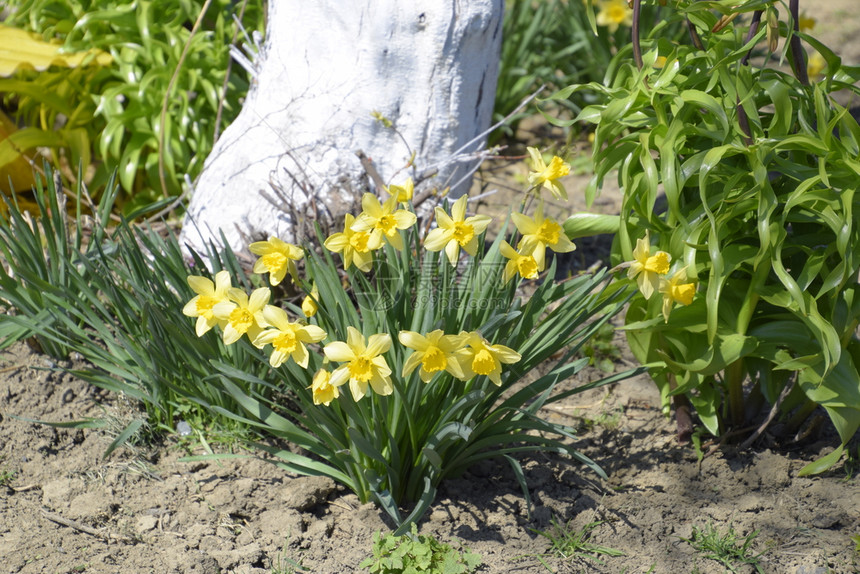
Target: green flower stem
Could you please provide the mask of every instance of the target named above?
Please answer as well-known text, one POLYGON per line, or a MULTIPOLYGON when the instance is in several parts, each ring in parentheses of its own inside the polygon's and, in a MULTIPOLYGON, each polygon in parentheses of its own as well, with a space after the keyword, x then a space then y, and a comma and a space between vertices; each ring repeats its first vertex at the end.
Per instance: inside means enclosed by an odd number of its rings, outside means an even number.
MULTIPOLYGON (((676 425, 676 435, 679 443, 685 443, 689 441, 693 431, 692 412, 692 406, 686 394, 675 394, 672 398, 675 411, 676 425)), ((673 390, 677 388, 677 384, 674 373, 668 373, 669 387, 673 390)))
POLYGON ((725 371, 728 394, 729 408, 732 425, 736 428, 740 428, 743 424, 745 417, 743 382, 745 378, 745 373, 744 364, 742 359, 738 359, 729 365, 725 371))
MULTIPOLYGON (((738 428, 743 425, 745 417, 745 411, 743 385, 746 374, 743 357, 729 365, 725 372, 725 376, 728 392, 730 414, 733 426, 738 428)), ((761 264, 754 271, 749 287, 738 314, 736 332, 741 335, 745 335, 747 331, 760 297, 758 292, 768 275, 769 270, 768 266, 761 264)))
POLYGON ((764 264, 759 264, 753 273, 747 294, 739 311, 736 332, 745 336, 758 302, 760 298, 759 291, 768 276, 770 268, 764 264))
POLYGON ((803 423, 806 422, 817 407, 817 403, 811 400, 807 399, 792 415, 787 422, 786 425, 788 433, 796 433, 803 423))

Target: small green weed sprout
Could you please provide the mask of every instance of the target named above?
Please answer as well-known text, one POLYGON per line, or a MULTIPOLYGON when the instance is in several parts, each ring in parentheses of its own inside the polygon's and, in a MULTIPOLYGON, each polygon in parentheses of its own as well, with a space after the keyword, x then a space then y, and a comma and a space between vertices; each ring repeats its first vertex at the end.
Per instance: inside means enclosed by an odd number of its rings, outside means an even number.
POLYGON ((17 478, 17 473, 15 470, 11 470, 7 468, 2 468, 4 469, 0 469, 0 487, 9 487, 13 481, 17 478))
POLYGON ((759 532, 755 531, 740 539, 734 528, 730 525, 727 532, 723 534, 710 522, 704 529, 694 526, 691 538, 681 538, 702 554, 703 557, 718 561, 726 567, 732 573, 737 572, 736 567, 746 564, 752 565, 759 573, 763 574, 764 571, 758 560, 768 549, 753 555, 751 547, 759 532))
POLYGON ((360 564, 360 568, 368 568, 371 574, 399 574, 405 572, 436 574, 466 574, 475 571, 482 563, 481 556, 471 552, 465 547, 460 551, 445 543, 438 541, 435 537, 427 535, 418 535, 414 522, 411 526, 411 534, 396 536, 390 533, 383 536, 380 532, 374 533, 373 556, 366 559, 360 564))
POLYGON ((575 558, 585 558, 602 565, 605 564, 597 557, 602 556, 624 556, 623 551, 595 544, 589 541, 593 530, 605 521, 590 522, 578 530, 574 530, 570 522, 563 524, 553 517, 550 528, 546 531, 531 529, 535 533, 547 538, 551 544, 550 548, 544 553, 535 556, 548 570, 553 571, 544 558, 553 557, 569 560, 575 558))
POLYGON ((585 344, 583 353, 589 358, 589 365, 593 366, 604 372, 609 373, 614 371, 616 361, 621 358, 621 352, 620 348, 614 341, 615 328, 609 323, 604 323, 598 330, 592 338, 585 344))
POLYGON ((284 543, 282 549, 275 558, 271 560, 270 567, 271 574, 295 574, 303 572, 309 572, 309 569, 303 565, 301 559, 296 560, 290 555, 290 551, 288 547, 289 543, 289 538, 284 543))
POLYGON ((846 448, 846 456, 843 467, 845 474, 845 481, 849 481, 856 477, 858 472, 860 469, 860 444, 858 444, 853 452, 850 448, 846 448))

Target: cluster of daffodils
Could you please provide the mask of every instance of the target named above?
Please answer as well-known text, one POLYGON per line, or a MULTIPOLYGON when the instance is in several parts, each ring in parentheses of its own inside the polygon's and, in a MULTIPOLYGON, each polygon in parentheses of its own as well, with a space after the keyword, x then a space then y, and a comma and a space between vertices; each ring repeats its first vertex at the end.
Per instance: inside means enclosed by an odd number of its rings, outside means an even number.
MULTIPOLYGON (((292 319, 285 310, 270 304, 271 290, 266 286, 249 293, 232 286, 228 271, 219 271, 212 280, 199 276, 190 276, 187 282, 196 295, 183 308, 184 315, 197 318, 196 333, 200 337, 216 326, 221 330, 224 343, 230 345, 245 336, 257 349, 270 348, 269 362, 274 369, 291 360, 306 370, 310 361, 309 346, 317 344, 325 358, 322 368, 313 375, 311 387, 314 403, 328 406, 341 395, 340 387, 348 383, 353 400, 359 401, 371 391, 382 396, 394 393, 393 374, 386 357, 393 344, 391 333, 377 333, 365 337, 357 327, 347 326, 346 341, 329 340, 329 334, 314 321, 321 302, 315 284, 301 305, 303 317, 292 319)), ((400 377, 407 378, 417 369, 421 380, 428 384, 436 374, 445 372, 463 382, 483 374, 496 385, 501 385, 502 365, 517 363, 521 354, 503 345, 490 343, 479 331, 452 333, 434 330, 424 334, 403 329, 395 336, 404 350, 412 351, 404 362, 400 377)), ((400 251, 407 247, 402 233, 416 225, 417 217, 410 207, 414 185, 410 179, 404 185, 388 187, 389 198, 383 202, 369 192, 362 197, 362 212, 356 217, 346 214, 343 230, 328 237, 324 243, 325 248, 341 255, 345 269, 353 267, 368 273, 373 267, 374 253, 387 244, 400 251)), ((505 283, 516 275, 533 280, 546 268, 546 251, 569 252, 575 248, 555 219, 545 216, 541 201, 533 217, 514 212, 513 219, 520 236, 516 249, 504 241, 500 252, 509 260, 502 276, 505 283)), ((464 195, 451 206, 450 213, 438 206, 435 210, 435 227, 425 237, 423 247, 430 252, 444 251, 449 263, 456 266, 461 256, 461 249, 471 256, 476 256, 480 237, 492 220, 486 215, 467 215, 467 199, 464 195)), ((304 250, 272 236, 268 241, 252 243, 248 249, 259 257, 253 267, 254 273, 268 273, 270 285, 277 286, 289 275, 292 281, 299 283, 297 262, 304 258, 304 250)), ((567 194, 558 179, 569 172, 569 165, 556 156, 546 165, 537 150, 529 148, 534 170, 529 177, 534 190, 549 189, 555 198, 566 198, 567 194)))
MULTIPOLYGON (((383 204, 373 194, 365 194, 362 200, 362 213, 357 217, 346 214, 343 231, 332 235, 323 243, 326 248, 341 255, 346 269, 354 265, 363 272, 370 272, 373 262, 373 252, 379 250, 386 242, 399 251, 405 247, 401 232, 410 228, 417 222, 415 214, 401 206, 412 199, 414 186, 410 178, 403 186, 391 186, 388 190, 390 197, 383 204)), ((533 217, 520 213, 513 213, 512 218, 521 238, 515 250, 507 241, 502 243, 501 252, 508 260, 504 275, 505 282, 517 275, 526 279, 536 279, 546 267, 546 249, 561 253, 573 251, 575 247, 554 219, 544 216, 544 203, 540 201, 533 217)), ((467 216, 467 196, 462 196, 451 205, 450 213, 439 207, 435 208, 435 228, 428 233, 423 244, 426 250, 436 252, 444 251, 449 262, 455 267, 460 258, 461 249, 471 256, 476 256, 479 237, 489 226, 491 218, 485 215, 467 216)), ((556 155, 546 164, 538 149, 528 148, 533 170, 527 176, 533 191, 548 190, 556 200, 568 201, 568 195, 559 179, 569 174, 570 165, 556 155)))
POLYGON ((656 292, 663 295, 662 313, 666 322, 675 303, 686 305, 691 304, 696 291, 696 286, 694 282, 689 282, 686 273, 686 267, 678 269, 670 277, 666 278, 670 270, 671 255, 661 250, 651 254, 650 234, 646 232, 645 237, 637 240, 636 247, 633 251, 634 260, 623 265, 628 268, 628 278, 636 280, 640 291, 647 301, 656 292))

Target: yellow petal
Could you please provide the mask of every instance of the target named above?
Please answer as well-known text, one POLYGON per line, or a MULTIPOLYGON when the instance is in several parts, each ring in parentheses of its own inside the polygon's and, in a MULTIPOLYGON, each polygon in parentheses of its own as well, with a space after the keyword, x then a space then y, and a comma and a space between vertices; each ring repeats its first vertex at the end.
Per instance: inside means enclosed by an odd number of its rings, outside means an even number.
POLYGON ((366 394, 367 390, 367 383, 365 382, 363 383, 354 379, 349 379, 349 385, 351 393, 355 402, 357 402, 363 398, 366 394))
POLYGON ((392 343, 391 336, 387 334, 374 334, 369 337, 367 347, 367 353, 374 356, 379 355, 388 351, 392 343))
POLYGON ((459 244, 454 240, 450 240, 445 247, 445 252, 448 259, 451 265, 456 266, 457 262, 459 258, 459 244))
POLYGON ((441 251, 451 239, 448 233, 443 228, 437 228, 430 231, 425 238, 424 243, 425 250, 433 251, 441 251))
POLYGON ((374 392, 380 395, 385 396, 392 394, 394 389, 389 377, 375 376, 371 379, 370 384, 374 392))
POLYGON ((271 292, 268 288, 262 287, 253 291, 248 302, 248 308, 254 312, 264 309, 270 298, 271 292))
POLYGON ((346 342, 336 341, 325 346, 323 350, 325 355, 330 361, 339 362, 348 362, 354 359, 356 355, 352 349, 346 342))
POLYGON ((518 231, 523 235, 530 235, 536 233, 538 229, 538 226, 535 220, 521 213, 512 213, 511 217, 518 231))
POLYGON ((521 358, 520 354, 508 347, 501 345, 493 345, 488 346, 500 362, 510 364, 518 362, 521 358))
POLYGON ((199 294, 193 298, 185 304, 182 310, 183 314, 189 317, 196 317, 199 315, 197 307, 197 304, 200 298, 199 294))
POLYGON ((417 220, 417 218, 415 214, 406 210, 400 210, 394 212, 393 216, 395 220, 397 228, 402 230, 407 229, 415 224, 417 220))
POLYGON ((407 359, 404 363, 402 371, 402 377, 408 377, 414 370, 417 367, 422 364, 422 352, 414 351, 407 359))
POLYGON ((416 332, 403 330, 398 335, 398 339, 402 345, 408 348, 419 351, 425 351, 429 345, 428 339, 416 332))
POLYGON ((327 335, 326 331, 319 327, 314 325, 307 325, 300 328, 298 332, 299 334, 299 340, 303 342, 318 342, 324 339, 327 335))
POLYGON ((19 29, 0 24, 0 76, 7 77, 12 75, 20 68, 31 68, 41 72, 51 66, 59 66, 73 68, 86 64, 104 66, 109 65, 112 61, 112 57, 108 54, 99 50, 69 54, 61 53, 64 44, 57 42, 46 42, 36 35, 19 29))
POLYGON ((466 212, 467 202, 468 198, 467 195, 463 195, 454 203, 451 209, 451 213, 453 221, 464 221, 466 212))
POLYGON ((192 290, 199 295, 207 295, 211 296, 215 294, 215 286, 211 280, 207 278, 199 276, 187 276, 187 283, 192 290))

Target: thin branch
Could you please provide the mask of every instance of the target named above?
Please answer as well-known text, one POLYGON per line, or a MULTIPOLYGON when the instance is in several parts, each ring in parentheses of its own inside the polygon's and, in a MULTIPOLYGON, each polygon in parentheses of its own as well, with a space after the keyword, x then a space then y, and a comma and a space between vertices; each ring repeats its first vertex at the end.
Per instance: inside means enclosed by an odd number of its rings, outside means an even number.
MULTIPOLYGON (((748 44, 758 32, 762 16, 764 11, 762 10, 758 10, 753 13, 748 33, 743 44, 748 44)), ((749 51, 745 55, 741 61, 741 65, 747 65, 754 49, 751 47, 749 51)))
POLYGON ((740 445, 740 449, 747 449, 753 444, 776 417, 782 404, 794 387, 796 381, 796 377, 792 377, 788 385, 784 387, 771 409, 765 421, 740 445))
POLYGON ((641 1, 642 0, 633 0, 633 15, 631 31, 632 37, 632 44, 634 59, 638 69, 642 70, 643 62, 641 51, 640 34, 641 1))
POLYGON ((789 44, 792 56, 793 63, 793 67, 796 76, 803 86, 809 86, 809 81, 804 52, 801 45, 801 41, 798 35, 799 31, 799 0, 790 0, 789 7, 792 20, 792 32, 790 36, 789 44))
MULTIPOLYGON (((232 69, 233 58, 228 53, 228 60, 225 75, 221 89, 221 97, 219 100, 214 124, 213 143, 219 139, 220 133, 220 126, 224 104, 225 101, 232 69)), ((242 18, 243 18, 247 5, 247 0, 242 0, 241 7, 238 16, 234 15, 236 22, 236 27, 233 32, 231 40, 231 47, 236 45, 242 18)))
POLYGON ((80 532, 99 538, 107 540, 117 540, 125 542, 133 542, 133 538, 107 533, 85 525, 73 520, 64 517, 58 514, 51 512, 42 507, 41 511, 43 516, 47 519, 58 524, 69 527, 80 532))
POLYGON ((211 4, 212 0, 206 0, 192 28, 188 39, 184 47, 168 85, 163 101, 160 116, 159 150, 158 157, 158 171, 162 192, 166 196, 168 195, 164 169, 165 143, 166 132, 165 126, 168 104, 172 91, 191 46, 192 41, 198 30, 202 22, 204 16, 211 4))

